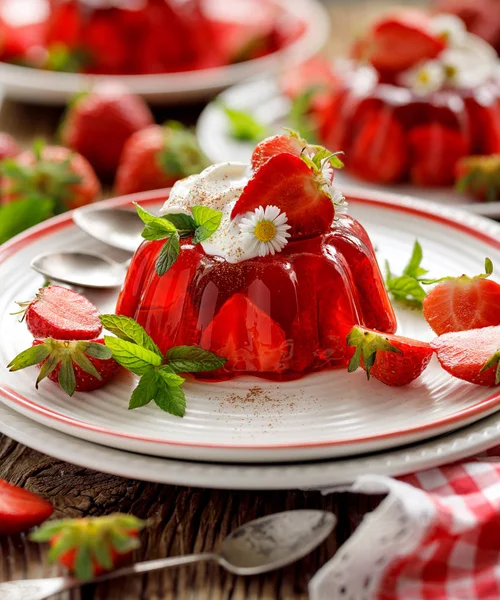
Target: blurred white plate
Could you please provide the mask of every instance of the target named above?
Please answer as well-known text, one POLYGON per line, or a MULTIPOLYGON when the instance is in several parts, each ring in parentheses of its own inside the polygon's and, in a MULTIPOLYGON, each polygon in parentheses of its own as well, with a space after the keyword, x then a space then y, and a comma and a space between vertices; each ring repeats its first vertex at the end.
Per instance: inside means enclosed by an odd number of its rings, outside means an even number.
MULTIPOLYGON (((266 77, 239 84, 224 92, 207 106, 201 114, 197 126, 197 134, 202 149, 212 162, 235 161, 249 163, 255 144, 236 140, 230 136, 227 118, 220 105, 224 104, 233 108, 248 112, 279 133, 281 124, 286 124, 286 116, 289 112, 290 102, 282 93, 274 77, 266 77)), ((358 188, 380 192, 414 197, 434 201, 443 205, 460 207, 474 213, 492 218, 500 218, 500 202, 483 203, 475 201, 470 197, 458 194, 451 188, 427 188, 412 186, 408 184, 399 184, 391 186, 385 186, 364 182, 341 171, 336 173, 336 180, 340 187, 354 185, 358 188)))
MULTIPOLYGON (((500 389, 475 386, 453 378, 442 370, 435 359, 420 378, 405 388, 390 388, 373 379, 368 382, 362 370, 350 375, 342 369, 311 374, 296 381, 276 383, 252 377, 241 377, 222 383, 186 382, 187 412, 183 420, 167 414, 152 405, 133 411, 126 410, 134 385, 134 377, 124 373, 108 385, 91 393, 66 396, 56 384, 46 380, 36 391, 34 384, 36 367, 10 374, 5 367, 13 357, 32 343, 30 333, 12 314, 16 300, 31 299, 42 282, 29 268, 30 260, 40 252, 63 250, 113 252, 76 228, 69 213, 30 230, 0 248, 0 397, 8 406, 47 426, 82 439, 120 449, 152 455, 201 461, 242 462, 290 462, 345 456, 383 450, 426 439, 461 427, 490 414, 500 408, 500 389), (252 389, 251 402, 246 398, 252 389)), ((379 260, 388 259, 396 272, 400 272, 407 261, 415 238, 420 240, 430 277, 478 272, 488 255, 496 264, 500 264, 500 225, 473 215, 414 200, 374 198, 368 193, 353 192, 349 197, 349 211, 365 225, 377 248, 379 260)), ((398 313, 400 334, 425 340, 431 339, 433 334, 420 313, 402 309, 398 313)), ((160 191, 108 201, 100 206, 125 205, 137 199, 157 208, 169 191, 160 191)), ((113 311, 117 292, 88 293, 102 312, 113 311)))
POLYGON ((116 81, 124 84, 133 92, 142 96, 151 103, 164 105, 192 101, 200 101, 211 97, 219 91, 253 76, 278 72, 285 67, 301 61, 313 55, 324 45, 329 33, 329 16, 325 8, 316 0, 274 0, 307 25, 301 37, 284 49, 261 58, 222 67, 193 71, 175 73, 119 76, 120 75, 86 75, 47 71, 4 63, 0 63, 0 86, 3 87, 7 96, 16 100, 47 104, 64 104, 76 93, 88 89, 94 84, 104 81, 116 81))

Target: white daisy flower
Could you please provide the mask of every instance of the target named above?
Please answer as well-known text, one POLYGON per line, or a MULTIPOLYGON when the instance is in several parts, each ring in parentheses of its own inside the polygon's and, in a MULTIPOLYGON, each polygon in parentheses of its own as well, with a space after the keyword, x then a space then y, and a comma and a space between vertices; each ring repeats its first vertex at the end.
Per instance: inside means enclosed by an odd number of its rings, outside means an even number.
POLYGON ((491 46, 483 40, 472 34, 468 34, 463 44, 459 46, 445 50, 440 56, 440 61, 443 65, 446 81, 448 85, 458 88, 473 88, 483 83, 493 76, 497 63, 497 57, 495 52, 491 46))
POLYGON ((452 47, 462 44, 467 35, 465 24, 460 18, 455 15, 442 13, 433 17, 430 22, 430 31, 434 34, 444 38, 448 46, 452 47))
POLYGON ((445 79, 445 72, 443 64, 438 60, 430 60, 421 63, 410 69, 402 73, 399 78, 401 84, 406 87, 410 88, 414 92, 419 95, 425 95, 430 94, 438 90, 444 85, 445 79))
POLYGON ((287 231, 291 228, 287 223, 288 220, 285 212, 281 212, 277 206, 267 206, 265 209, 261 206, 254 211, 249 213, 241 219, 239 225, 241 236, 241 243, 245 250, 252 254, 260 256, 273 255, 277 252, 281 252, 288 242, 290 235, 287 231))

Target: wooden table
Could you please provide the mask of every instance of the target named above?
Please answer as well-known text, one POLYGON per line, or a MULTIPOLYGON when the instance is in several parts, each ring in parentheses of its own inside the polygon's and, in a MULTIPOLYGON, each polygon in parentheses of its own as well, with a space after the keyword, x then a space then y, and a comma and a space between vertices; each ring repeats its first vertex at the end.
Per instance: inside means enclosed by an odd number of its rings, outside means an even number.
MULTIPOLYGON (((169 599, 188 600, 269 600, 280 599, 287 600, 307 598, 307 583, 312 576, 335 552, 359 524, 364 514, 377 506, 381 498, 338 493, 323 496, 318 492, 239 492, 174 487, 127 480, 77 467, 51 458, 29 449, 0 434, 0 477, 41 495, 54 503, 56 517, 73 517, 105 515, 115 511, 128 512, 151 520, 152 524, 141 536, 142 546, 134 556, 135 561, 211 550, 218 545, 227 533, 248 520, 278 511, 297 508, 321 508, 334 512, 340 520, 336 530, 320 548, 297 565, 267 576, 244 579, 229 575, 216 566, 201 564, 118 581, 94 589, 88 588, 62 596, 58 600, 165 600, 169 599)), ((0 539, 0 581, 57 575, 59 569, 48 564, 44 547, 28 542, 24 535, 0 539)), ((36 136, 53 137, 61 113, 58 109, 25 105, 5 101, 0 112, 0 129, 12 133, 26 146, 36 136)), ((334 4, 331 10, 333 19, 338 25, 329 45, 332 52, 345 49, 347 39, 375 14, 396 2, 367 0, 354 2, 334 4)), ((193 109, 157 114, 159 122, 167 116, 190 120, 193 109)))

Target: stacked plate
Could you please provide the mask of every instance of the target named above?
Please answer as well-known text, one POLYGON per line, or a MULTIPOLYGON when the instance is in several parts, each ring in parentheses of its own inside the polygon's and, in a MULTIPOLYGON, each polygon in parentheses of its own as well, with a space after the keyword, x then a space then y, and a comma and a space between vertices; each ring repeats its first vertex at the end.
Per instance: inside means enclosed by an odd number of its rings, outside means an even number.
MULTIPOLYGON (((165 414, 152 405, 128 412, 128 401, 134 385, 133 376, 123 375, 99 391, 67 397, 56 385, 45 381, 37 391, 34 387, 35 369, 10 374, 5 366, 19 352, 31 344, 29 332, 12 314, 16 300, 31 299, 43 281, 30 270, 30 260, 41 252, 64 250, 100 252, 122 260, 126 255, 92 239, 76 227, 69 213, 26 232, 0 249, 0 400, 0 431, 40 451, 80 465, 128 477, 168 483, 238 489, 284 489, 298 487, 320 487, 347 484, 364 472, 400 474, 461 458, 500 443, 500 390, 475 386, 453 379, 433 361, 422 377, 406 388, 389 388, 375 380, 367 381, 363 372, 331 371, 313 374, 293 382, 276 383, 249 377, 222 383, 187 382, 185 386, 188 408, 184 419, 165 414)), ((486 256, 500 265, 500 224, 450 208, 410 199, 373 197, 369 192, 347 190, 350 213, 364 224, 376 245, 379 261, 389 260, 395 272, 402 269, 417 238, 423 246, 425 264, 431 276, 479 272, 486 256)), ((399 333, 423 340, 433 336, 419 312, 398 309, 399 333)), ((100 207, 125 206, 137 199, 153 210, 161 204, 167 192, 156 192, 104 202, 100 207)), ((112 312, 118 291, 93 292, 88 296, 104 312, 112 312)))

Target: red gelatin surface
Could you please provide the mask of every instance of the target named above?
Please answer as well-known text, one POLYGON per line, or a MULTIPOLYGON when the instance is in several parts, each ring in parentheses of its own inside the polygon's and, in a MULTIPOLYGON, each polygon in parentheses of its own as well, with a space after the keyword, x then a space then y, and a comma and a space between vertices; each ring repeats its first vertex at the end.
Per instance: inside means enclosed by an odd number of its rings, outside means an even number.
POLYGON ((453 184, 455 164, 461 157, 471 154, 488 154, 500 152, 500 85, 494 81, 488 81, 472 89, 444 89, 423 98, 416 95, 410 89, 388 83, 380 83, 370 69, 351 66, 340 79, 330 101, 330 110, 323 112, 318 128, 322 143, 329 148, 345 151, 345 168, 358 177, 375 183, 390 184, 407 181, 419 186, 439 186, 453 184))
POLYGON ((180 255, 172 267, 161 278, 156 274, 155 263, 162 246, 162 241, 144 242, 134 256, 115 312, 137 319, 164 352, 174 345, 198 345, 227 358, 226 367, 208 376, 215 379, 226 379, 237 374, 251 374, 273 379, 286 379, 326 368, 346 365, 350 356, 345 339, 351 328, 356 324, 388 332, 395 332, 396 322, 392 307, 387 296, 371 243, 363 227, 348 215, 341 215, 334 223, 329 234, 291 242, 277 255, 251 259, 231 264, 221 257, 206 255, 202 247, 183 239, 180 255))

